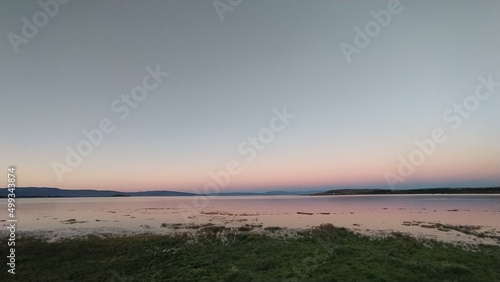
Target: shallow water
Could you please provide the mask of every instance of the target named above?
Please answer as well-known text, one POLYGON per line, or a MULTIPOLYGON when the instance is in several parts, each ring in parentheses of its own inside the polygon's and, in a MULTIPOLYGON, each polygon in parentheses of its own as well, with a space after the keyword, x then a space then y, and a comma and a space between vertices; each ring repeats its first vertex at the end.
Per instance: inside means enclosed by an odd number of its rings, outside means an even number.
MULTIPOLYGON (((16 207, 18 231, 44 233, 54 237, 59 237, 103 233, 114 233, 127 234, 141 232, 167 233, 182 230, 181 226, 209 223, 234 227, 242 226, 246 224, 267 226, 277 226, 291 228, 304 228, 318 225, 322 223, 331 223, 336 226, 346 227, 364 233, 399 231, 446 241, 469 242, 479 242, 491 244, 499 244, 497 240, 475 236, 454 230, 439 230, 435 228, 424 228, 435 223, 454 225, 470 225, 477 226, 477 230, 491 235, 500 236, 500 195, 356 195, 354 196, 263 196, 211 197, 195 202, 195 197, 127 197, 105 198, 52 198, 18 199, 16 207), (172 224, 177 224, 176 229, 172 228, 172 224)), ((2 225, 7 225, 4 219, 2 225)))

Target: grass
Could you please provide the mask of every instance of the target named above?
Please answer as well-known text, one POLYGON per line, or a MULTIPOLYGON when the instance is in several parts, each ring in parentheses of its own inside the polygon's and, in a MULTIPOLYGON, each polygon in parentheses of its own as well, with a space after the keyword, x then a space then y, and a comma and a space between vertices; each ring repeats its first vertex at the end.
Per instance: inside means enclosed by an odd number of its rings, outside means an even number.
MULTIPOLYGON (((49 243, 33 237, 18 237, 16 243, 16 275, 7 274, 7 264, 1 264, 0 281, 198 281, 500 281, 500 247, 480 245, 472 252, 453 245, 429 240, 423 241, 398 233, 382 238, 369 237, 327 224, 313 229, 294 232, 283 230, 256 232, 240 231, 217 226, 206 226, 190 234, 186 233, 164 236, 148 234, 128 237, 93 237, 63 240, 55 243, 49 243)), ((2 255, 7 253, 7 245, 4 237, 1 241, 2 255)))

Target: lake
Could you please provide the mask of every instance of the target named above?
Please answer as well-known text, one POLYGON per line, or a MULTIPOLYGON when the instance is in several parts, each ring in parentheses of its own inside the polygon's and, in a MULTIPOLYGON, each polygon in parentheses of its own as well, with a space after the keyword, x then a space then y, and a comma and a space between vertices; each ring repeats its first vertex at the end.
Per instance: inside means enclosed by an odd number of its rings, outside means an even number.
MULTIPOLYGON (((193 230, 197 225, 210 224, 232 227, 251 226, 257 230, 273 226, 285 227, 289 229, 306 228, 326 223, 368 234, 383 234, 393 231, 406 232, 418 237, 435 238, 442 241, 495 244, 499 244, 495 237, 500 236, 500 195, 357 195, 353 196, 269 196, 207 197, 205 201, 193 202, 194 197, 122 197, 100 198, 47 198, 17 199, 16 205, 18 232, 22 233, 27 232, 40 234, 52 240, 67 237, 106 233, 121 234, 133 234, 148 232, 165 234, 175 232, 193 230), (460 229, 456 226, 472 226, 472 233, 460 229)), ((2 225, 7 227, 7 222, 2 219, 2 225)), ((4 227, 1 235, 7 234, 4 227)))

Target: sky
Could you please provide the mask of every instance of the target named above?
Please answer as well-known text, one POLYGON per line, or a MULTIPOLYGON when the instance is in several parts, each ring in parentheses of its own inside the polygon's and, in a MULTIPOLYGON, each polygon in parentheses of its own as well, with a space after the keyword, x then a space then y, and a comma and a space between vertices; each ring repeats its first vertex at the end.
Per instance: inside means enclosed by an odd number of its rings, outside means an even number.
MULTIPOLYGON (((17 186, 39 186, 68 188, 109 189, 127 191, 160 190, 220 192, 278 190, 322 190, 340 188, 362 188, 479 187, 500 185, 500 72, 499 1, 262 1, 238 0, 194 1, 54 1, 0 0, 0 168, 6 176, 8 166, 16 166, 17 186)), ((6 186, 6 177, 0 177, 0 186, 6 186)))

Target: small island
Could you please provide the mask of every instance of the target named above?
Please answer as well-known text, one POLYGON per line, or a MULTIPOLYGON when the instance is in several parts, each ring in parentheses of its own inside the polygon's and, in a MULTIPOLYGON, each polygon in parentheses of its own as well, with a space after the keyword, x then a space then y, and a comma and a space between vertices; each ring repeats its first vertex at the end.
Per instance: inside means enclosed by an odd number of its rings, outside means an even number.
POLYGON ((412 194, 410 195, 419 194, 500 194, 500 187, 484 187, 482 188, 430 188, 416 189, 402 190, 380 189, 346 189, 330 190, 323 192, 311 194, 307 194, 313 196, 336 195, 380 195, 391 194, 395 195, 400 194, 412 194))

